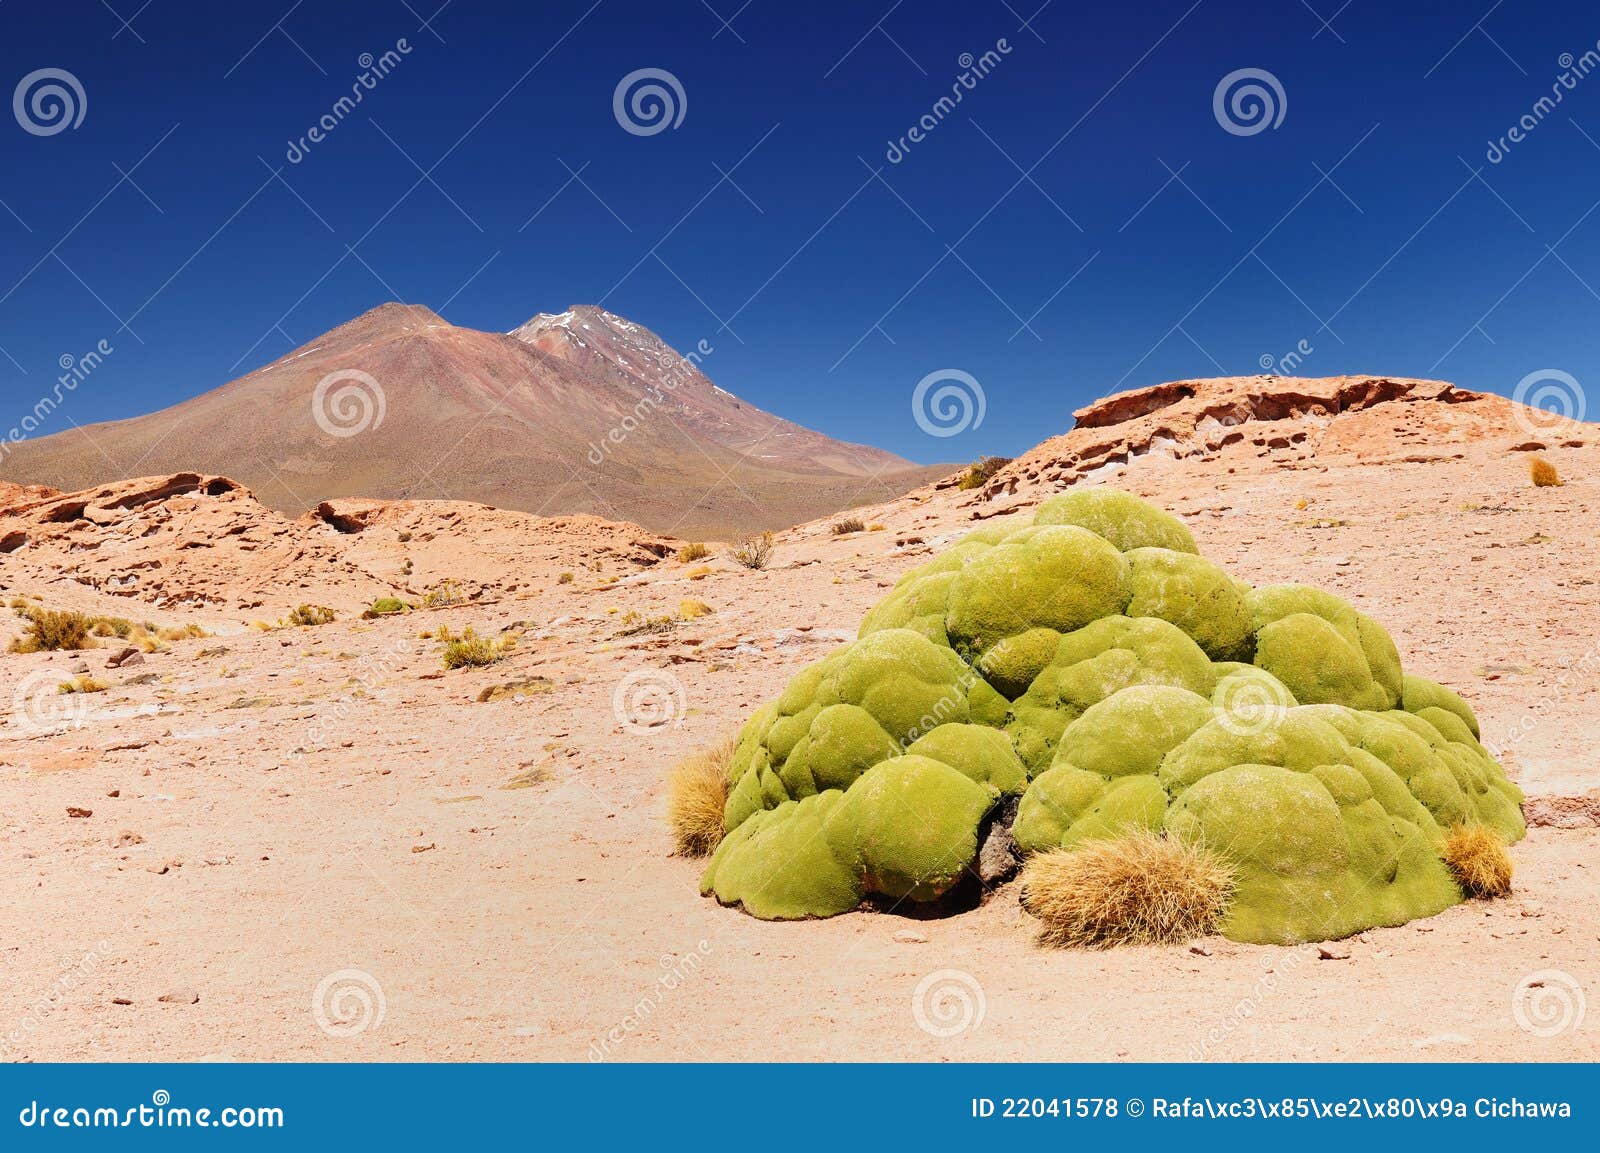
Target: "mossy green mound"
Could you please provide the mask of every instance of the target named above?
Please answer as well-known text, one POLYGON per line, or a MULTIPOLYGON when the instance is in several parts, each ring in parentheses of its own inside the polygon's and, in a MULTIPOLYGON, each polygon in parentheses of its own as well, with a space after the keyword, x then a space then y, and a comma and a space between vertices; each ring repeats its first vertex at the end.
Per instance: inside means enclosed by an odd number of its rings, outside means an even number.
POLYGON ((706 868, 701 890, 763 919, 835 916, 872 897, 934 902, 972 874, 990 826, 1007 820, 1020 853, 1043 852, 1143 830, 1206 844, 1238 871, 1222 930, 1235 940, 1282 943, 1331 938, 1434 914, 1464 897, 1440 853, 1448 828, 1483 826, 1510 842, 1524 835, 1520 793, 1481 744, 1473 711, 1450 689, 1403 671, 1396 647, 1382 627, 1333 594, 1293 584, 1252 589, 1202 558, 1183 523, 1123 492, 1085 488, 1048 499, 1028 526, 979 530, 904 577, 862 622, 859 639, 803 670, 743 727, 730 765, 725 837, 706 868))

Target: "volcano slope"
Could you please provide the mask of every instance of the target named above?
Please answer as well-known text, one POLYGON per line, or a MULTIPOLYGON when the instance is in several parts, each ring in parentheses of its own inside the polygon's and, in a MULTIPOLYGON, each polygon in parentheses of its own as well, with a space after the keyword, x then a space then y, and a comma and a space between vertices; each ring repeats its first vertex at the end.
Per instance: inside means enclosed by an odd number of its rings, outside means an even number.
POLYGON ((106 669, 112 641, 83 652, 0 653, 0 704, 45 698, 62 711, 38 717, 0 708, 0 926, 5 1056, 32 1059, 734 1059, 1562 1060, 1600 1057, 1569 980, 1595 1003, 1593 952, 1600 933, 1596 661, 1592 631, 1600 484, 1593 426, 1549 421, 1503 400, 1428 382, 1352 378, 1193 380, 1110 398, 972 491, 948 482, 853 511, 872 531, 836 534, 827 519, 778 533, 767 569, 745 570, 722 553, 680 562, 673 542, 585 517, 558 524, 468 504, 337 502, 332 516, 282 517, 218 487, 130 502, 87 494, 3 494, 31 508, 5 520, 0 576, 7 598, 210 632, 165 643, 135 667, 106 669), (900 578, 984 528, 1022 528, 1052 496, 1110 483, 1176 515, 1207 559, 1248 585, 1312 584, 1385 625, 1409 672, 1449 687, 1473 709, 1485 745, 1528 799, 1511 894, 1322 945, 1247 944, 1216 935, 1188 947, 1046 950, 1008 885, 960 916, 925 919, 919 905, 798 923, 757 920, 697 895, 705 862, 667 857, 665 769, 732 732, 806 668, 851 639, 900 578), (439 628, 520 639, 491 666, 443 670, 439 628), (429 607, 363 621, 359 609, 382 596, 420 604, 451 581, 460 589, 429 607), (304 601, 334 608, 333 624, 261 630, 304 601), (338 990, 351 984, 374 1010, 337 1026, 338 990), (54 695, 80 664, 109 687, 100 693, 54 695), (1537 451, 1557 467, 1564 486, 1532 488, 1528 460, 1537 451), (959 1002, 973 1008, 949 1023, 935 1010, 959 1002), (714 611, 683 621, 688 598, 714 611))

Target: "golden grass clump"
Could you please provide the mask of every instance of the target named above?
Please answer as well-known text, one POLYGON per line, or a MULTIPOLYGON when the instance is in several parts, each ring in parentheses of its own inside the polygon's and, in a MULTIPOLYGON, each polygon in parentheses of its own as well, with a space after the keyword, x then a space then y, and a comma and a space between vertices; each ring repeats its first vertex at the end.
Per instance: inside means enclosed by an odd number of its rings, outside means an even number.
POLYGON ((1448 830, 1442 851, 1443 859, 1468 897, 1488 898, 1508 896, 1512 888, 1513 862, 1500 835, 1488 826, 1472 824, 1458 824, 1448 830))
POLYGON ((685 544, 678 550, 676 555, 679 562, 687 564, 704 558, 709 555, 709 550, 703 542, 691 542, 685 544))
POLYGON ((853 516, 835 521, 831 526, 832 535, 846 535, 865 531, 865 525, 863 521, 853 516))
POLYGON ((1059 946, 1104 948, 1118 945, 1175 943, 1215 932, 1236 886, 1234 866, 1207 848, 1140 829, 1113 839, 1087 841, 1072 849, 1053 850, 1030 857, 1021 873, 1022 906, 1042 921, 1041 940, 1059 946))
POLYGON ((11 651, 21 653, 63 650, 78 650, 95 647, 90 635, 96 619, 82 613, 65 610, 50 610, 42 608, 19 610, 28 622, 24 634, 12 642, 11 651))
POLYGON ((1531 480, 1535 487, 1555 487, 1563 484, 1555 467, 1550 461, 1541 456, 1533 456, 1530 461, 1530 468, 1531 480))
POLYGON ((712 571, 709 565, 700 565, 687 571, 684 575, 690 581, 696 581, 705 579, 712 571))
POLYGON ((669 773, 667 815, 678 855, 687 856, 708 856, 724 837, 724 811, 728 794, 727 770, 734 751, 734 739, 727 738, 680 761, 669 773))
POLYGON ((443 643, 442 657, 444 668, 448 670, 465 667, 481 667, 494 664, 508 656, 516 648, 516 639, 513 635, 495 639, 478 635, 469 625, 461 634, 454 634, 446 627, 441 627, 436 634, 436 639, 443 643))
POLYGON ((284 620, 285 626, 296 626, 311 627, 332 623, 335 619, 335 612, 326 606, 303 604, 296 607, 284 620))
POLYGON ((109 688, 108 684, 89 675, 81 675, 58 685, 57 692, 62 695, 96 693, 105 691, 109 688))

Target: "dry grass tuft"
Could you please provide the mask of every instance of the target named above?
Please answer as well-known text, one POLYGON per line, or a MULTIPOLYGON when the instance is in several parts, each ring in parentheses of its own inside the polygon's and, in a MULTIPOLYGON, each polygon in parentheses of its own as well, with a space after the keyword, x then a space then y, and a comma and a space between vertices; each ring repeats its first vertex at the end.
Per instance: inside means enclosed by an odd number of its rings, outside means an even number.
POLYGON ((469 625, 461 634, 454 634, 445 626, 436 631, 436 639, 442 643, 442 661, 446 670, 468 667, 484 667, 505 659, 516 647, 516 636, 509 635, 496 639, 481 636, 469 625))
POLYGON ((29 621, 24 634, 12 642, 11 651, 21 653, 63 650, 79 650, 95 647, 90 635, 96 620, 81 612, 49 610, 41 607, 18 610, 29 621))
POLYGON ((57 692, 63 695, 96 693, 105 691, 109 688, 108 684, 89 675, 80 675, 68 681, 63 682, 58 685, 57 692))
POLYGON ((1021 874, 1022 906, 1042 921, 1041 939, 1048 944, 1072 947, 1109 947, 1117 945, 1174 943, 1215 932, 1234 890, 1235 869, 1211 850, 1142 830, 1113 839, 1089 841, 1071 849, 1052 850, 1029 858, 1021 874))
POLYGON ((303 604, 296 607, 284 620, 284 627, 312 627, 332 623, 336 617, 334 611, 326 606, 303 604))
POLYGON ((729 555, 738 563, 747 569, 758 570, 766 568, 772 554, 774 538, 773 533, 769 531, 735 544, 729 551, 729 555))
POLYGON ((959 490, 969 490, 982 487, 1003 468, 1012 462, 1012 458, 993 456, 985 456, 971 464, 958 483, 959 490))
POLYGON ((1555 467, 1552 463, 1542 456, 1533 456, 1530 461, 1530 471, 1532 482, 1536 487, 1555 487, 1563 484, 1555 467))
POLYGON ((729 737, 680 761, 669 774, 667 816, 673 835, 677 854, 685 856, 705 856, 713 852, 724 836, 724 810, 728 794, 727 770, 734 750, 734 741, 729 737))
POLYGON ((709 550, 703 542, 690 542, 681 547, 676 554, 678 561, 687 564, 704 558, 709 555, 709 550))
POLYGON ((858 518, 848 517, 832 522, 831 529, 832 534, 837 536, 850 534, 865 531, 865 523, 858 518))
POLYGON ((1488 898, 1508 896, 1512 888, 1513 863, 1500 835, 1487 826, 1460 824, 1452 827, 1447 833, 1442 852, 1443 859, 1468 897, 1488 898))

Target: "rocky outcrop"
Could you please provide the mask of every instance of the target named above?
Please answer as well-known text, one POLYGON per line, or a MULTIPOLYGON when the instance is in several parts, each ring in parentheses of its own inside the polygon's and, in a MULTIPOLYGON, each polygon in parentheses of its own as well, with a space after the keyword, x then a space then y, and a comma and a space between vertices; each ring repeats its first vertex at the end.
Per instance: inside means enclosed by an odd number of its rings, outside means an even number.
POLYGON ((1545 448, 1550 442, 1577 447, 1592 437, 1592 426, 1555 419, 1495 395, 1470 392, 1443 381, 1371 376, 1304 378, 1257 376, 1176 381, 1114 394, 1076 411, 1073 430, 1043 442, 996 474, 973 498, 979 503, 1020 494, 1035 485, 1048 492, 1100 473, 1118 471, 1140 457, 1267 457, 1285 468, 1346 454, 1363 463, 1448 457, 1463 443, 1504 438, 1507 451, 1545 448))

